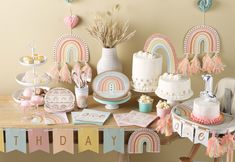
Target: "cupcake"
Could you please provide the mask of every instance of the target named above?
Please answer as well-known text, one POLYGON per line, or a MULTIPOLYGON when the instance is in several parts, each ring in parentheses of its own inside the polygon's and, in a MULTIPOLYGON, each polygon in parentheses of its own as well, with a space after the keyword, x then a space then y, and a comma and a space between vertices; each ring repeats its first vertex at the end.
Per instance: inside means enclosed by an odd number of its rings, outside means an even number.
POLYGON ((157 103, 156 108, 157 116, 161 118, 163 118, 168 114, 170 114, 171 110, 171 108, 169 104, 168 105, 166 101, 161 101, 161 100, 157 103))
POLYGON ((142 95, 139 99, 138 101, 139 103, 139 111, 141 112, 148 113, 146 112, 151 112, 152 110, 153 99, 150 97, 146 95, 142 95))

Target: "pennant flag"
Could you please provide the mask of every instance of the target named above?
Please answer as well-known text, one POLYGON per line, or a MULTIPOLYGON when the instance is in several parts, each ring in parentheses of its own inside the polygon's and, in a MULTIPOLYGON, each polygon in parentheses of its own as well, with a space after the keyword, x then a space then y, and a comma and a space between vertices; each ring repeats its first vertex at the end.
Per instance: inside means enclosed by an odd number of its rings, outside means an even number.
POLYGON ((30 153, 40 150, 48 153, 50 152, 49 149, 49 140, 48 131, 45 129, 29 129, 28 132, 29 147, 29 151, 30 153))
POLYGON ((192 125, 185 123, 183 123, 182 133, 182 137, 186 137, 189 138, 193 143, 194 139, 194 127, 192 125))
POLYGON ((26 147, 26 131, 27 130, 23 129, 10 128, 5 130, 6 134, 6 152, 10 152, 16 150, 20 151, 21 152, 25 153, 27 152, 26 147))
POLYGON ((209 136, 209 130, 201 129, 197 127, 196 127, 195 131, 195 135, 194 142, 195 144, 199 143, 202 144, 207 147, 209 136))
POLYGON ((3 129, 0 129, 0 152, 4 152, 5 151, 4 140, 4 136, 3 129))
POLYGON ((173 131, 176 132, 181 136, 182 136, 182 123, 178 118, 177 120, 174 116, 173 119, 173 131))
POLYGON ((53 153, 55 154, 62 151, 65 151, 69 153, 74 154, 74 136, 73 129, 54 129, 53 132, 53 153))
POLYGON ((78 137, 79 144, 78 145, 78 151, 81 152, 89 150, 94 152, 99 153, 99 133, 98 128, 79 128, 78 137))
POLYGON ((118 129, 106 128, 108 129, 104 129, 104 153, 106 153, 112 151, 116 151, 122 153, 124 153, 124 129, 122 129, 116 128, 118 129))

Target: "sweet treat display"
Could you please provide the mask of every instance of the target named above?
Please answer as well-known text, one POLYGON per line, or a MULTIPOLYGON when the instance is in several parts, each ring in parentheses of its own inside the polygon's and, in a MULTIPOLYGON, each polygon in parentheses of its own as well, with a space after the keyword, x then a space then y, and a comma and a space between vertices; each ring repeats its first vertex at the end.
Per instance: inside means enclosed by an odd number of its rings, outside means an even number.
POLYGON ((213 95, 213 79, 211 75, 207 74, 208 75, 203 75, 202 77, 205 82, 205 90, 200 93, 200 97, 195 99, 194 98, 193 109, 191 116, 192 120, 198 123, 208 125, 214 124, 218 124, 222 122, 223 118, 223 117, 220 113, 220 103, 217 99, 215 95, 213 95))
POLYGON ((26 64, 40 64, 46 61, 46 60, 45 56, 40 55, 36 54, 33 54, 33 56, 24 56, 20 58, 20 62, 26 64))
POLYGON ((193 106, 193 110, 191 116, 191 117, 194 121, 199 123, 208 125, 212 124, 216 124, 221 122, 222 117, 220 113, 220 103, 217 99, 213 100, 209 100, 209 99, 203 97, 199 97, 194 100, 193 106))
POLYGON ((191 88, 191 82, 190 78, 187 77, 179 74, 172 74, 164 73, 159 79, 158 86, 155 92, 161 98, 169 100, 177 101, 184 100, 190 98, 193 94, 193 92, 191 88))
POLYGON ((138 51, 140 52, 134 53, 133 57, 132 68, 132 74, 133 88, 135 91, 144 92, 154 92, 157 86, 158 79, 162 72, 162 57, 155 54, 151 54, 146 52, 138 51))
POLYGON ((138 101, 139 103, 139 111, 142 112, 146 112, 144 113, 148 112, 151 112, 152 110, 152 105, 154 100, 150 97, 146 95, 142 95, 139 99, 138 101))
POLYGON ((46 84, 50 78, 47 74, 43 73, 45 74, 41 74, 36 72, 36 73, 32 71, 29 71, 25 73, 21 80, 22 82, 26 83, 39 85, 40 84, 46 84))
POLYGON ((156 106, 156 110, 157 114, 158 117, 163 118, 168 114, 170 114, 171 110, 171 106, 165 101, 162 101, 160 99, 156 106))

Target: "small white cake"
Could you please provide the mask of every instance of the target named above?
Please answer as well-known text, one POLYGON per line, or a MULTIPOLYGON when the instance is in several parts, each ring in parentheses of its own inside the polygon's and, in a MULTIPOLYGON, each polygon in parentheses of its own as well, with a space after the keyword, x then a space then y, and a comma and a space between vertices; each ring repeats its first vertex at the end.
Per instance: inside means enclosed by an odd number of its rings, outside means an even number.
POLYGON ((216 124, 220 122, 221 121, 220 108, 220 103, 216 98, 214 101, 201 97, 194 99, 193 110, 191 116, 191 117, 194 121, 199 123, 202 124, 210 125, 211 124, 216 124))
POLYGON ((184 100, 190 98, 193 94, 193 92, 191 88, 191 82, 190 78, 187 77, 179 74, 172 74, 164 73, 159 79, 158 86, 155 92, 159 97, 165 99, 169 100, 176 101, 184 100))
POLYGON ((132 76, 133 86, 134 90, 142 92, 154 92, 157 86, 159 76, 161 75, 162 71, 162 57, 155 54, 151 54, 146 52, 138 51, 140 52, 134 53, 133 57, 132 68, 132 76))

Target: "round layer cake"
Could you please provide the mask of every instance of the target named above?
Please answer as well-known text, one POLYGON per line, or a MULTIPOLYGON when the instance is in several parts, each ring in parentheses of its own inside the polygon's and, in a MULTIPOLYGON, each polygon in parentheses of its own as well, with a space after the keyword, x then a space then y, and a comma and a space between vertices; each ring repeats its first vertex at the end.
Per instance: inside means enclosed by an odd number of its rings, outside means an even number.
POLYGON ((146 92, 154 92, 157 86, 158 79, 162 72, 162 57, 155 54, 151 54, 146 52, 138 51, 140 52, 134 53, 133 57, 132 68, 132 75, 133 87, 135 91, 146 92))
POLYGON ((159 79, 158 86, 155 92, 159 97, 165 99, 175 101, 185 100, 189 98, 193 95, 193 92, 191 88, 191 82, 190 78, 179 74, 172 74, 164 73, 159 79))
POLYGON ((217 124, 221 122, 222 121, 222 117, 220 113, 220 103, 218 100, 212 101, 209 100, 202 97, 198 98, 197 98, 194 100, 193 109, 191 116, 192 120, 198 123, 208 125, 213 124, 217 124))

